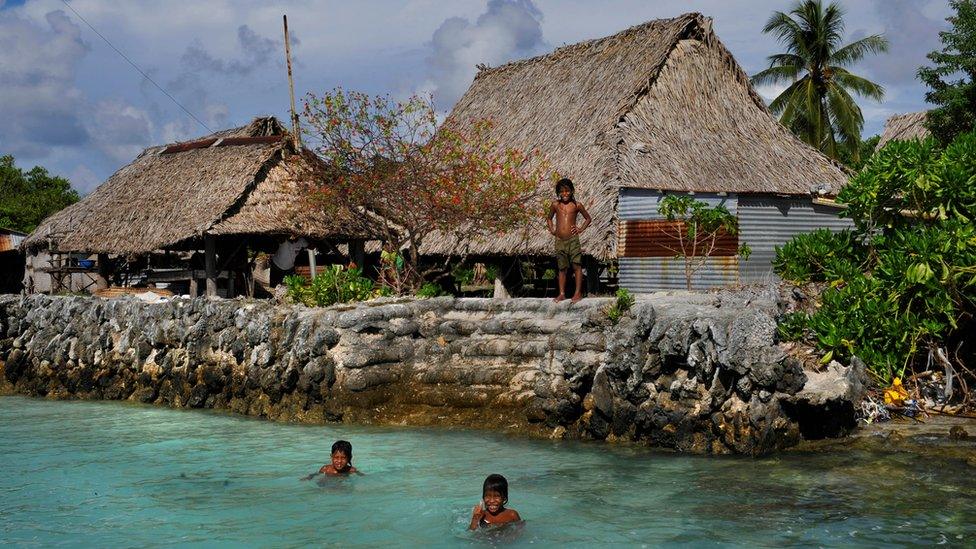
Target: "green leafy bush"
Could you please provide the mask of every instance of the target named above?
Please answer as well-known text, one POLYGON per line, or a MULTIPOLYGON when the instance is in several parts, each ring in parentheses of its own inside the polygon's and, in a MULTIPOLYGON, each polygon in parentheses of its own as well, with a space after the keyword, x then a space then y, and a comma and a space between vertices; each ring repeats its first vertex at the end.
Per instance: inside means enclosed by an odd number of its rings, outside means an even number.
POLYGON ((829 282, 846 281, 861 275, 867 256, 867 250, 861 243, 859 237, 849 230, 834 232, 828 229, 819 229, 812 232, 798 235, 781 247, 775 247, 774 270, 784 279, 800 284, 811 282, 829 282))
POLYGON ((288 289, 287 294, 290 300, 310 306, 328 306, 333 304, 367 300, 381 293, 375 289, 373 281, 363 276, 361 270, 357 268, 346 268, 340 265, 334 265, 325 268, 310 281, 298 276, 291 276, 285 277, 284 281, 288 289))
POLYGON ((449 295, 441 287, 441 286, 435 283, 429 282, 425 283, 417 290, 416 295, 419 297, 436 297, 444 295, 449 295))
POLYGON ((806 338, 807 334, 806 326, 809 324, 809 314, 802 312, 796 312, 785 315, 779 322, 777 328, 777 336, 782 341, 800 341, 806 338))
POLYGON ((606 312, 608 319, 615 325, 625 313, 631 309, 635 302, 635 297, 627 290, 622 288, 617 290, 616 295, 616 300, 606 308, 606 312))
POLYGON ((976 225, 976 134, 964 134, 942 151, 932 141, 894 142, 875 154, 838 196, 849 206, 845 214, 855 222, 855 231, 831 234, 825 230, 797 237, 777 251, 774 268, 781 277, 796 282, 830 282, 815 313, 784 318, 778 331, 783 339, 807 337, 824 352, 824 362, 858 355, 885 384, 915 365, 923 365, 931 346, 955 348, 976 325, 976 225))

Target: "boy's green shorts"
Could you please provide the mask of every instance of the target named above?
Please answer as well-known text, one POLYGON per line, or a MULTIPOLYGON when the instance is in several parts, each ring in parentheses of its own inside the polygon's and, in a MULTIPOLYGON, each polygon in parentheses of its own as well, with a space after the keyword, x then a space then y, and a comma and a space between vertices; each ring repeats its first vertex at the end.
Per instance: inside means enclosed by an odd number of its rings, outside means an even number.
POLYGON ((572 265, 582 265, 582 255, 580 241, 578 236, 574 236, 566 239, 555 238, 555 249, 557 260, 557 266, 559 270, 563 270, 567 269, 572 265))

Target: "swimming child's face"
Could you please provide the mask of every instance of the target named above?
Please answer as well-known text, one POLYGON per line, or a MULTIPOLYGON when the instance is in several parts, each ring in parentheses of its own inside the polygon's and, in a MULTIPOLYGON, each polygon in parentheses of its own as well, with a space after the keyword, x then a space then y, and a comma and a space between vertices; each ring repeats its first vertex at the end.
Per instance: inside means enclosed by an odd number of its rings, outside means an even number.
POLYGON ((558 191, 558 196, 560 200, 565 203, 569 202, 572 196, 571 190, 567 187, 563 186, 558 191))
POLYGON ((485 493, 483 499, 486 510, 493 515, 499 513, 503 508, 505 501, 503 495, 495 491, 490 490, 485 493))
POLYGON ((349 465, 349 458, 344 452, 338 451, 331 454, 331 461, 333 468, 337 471, 344 471, 349 465))

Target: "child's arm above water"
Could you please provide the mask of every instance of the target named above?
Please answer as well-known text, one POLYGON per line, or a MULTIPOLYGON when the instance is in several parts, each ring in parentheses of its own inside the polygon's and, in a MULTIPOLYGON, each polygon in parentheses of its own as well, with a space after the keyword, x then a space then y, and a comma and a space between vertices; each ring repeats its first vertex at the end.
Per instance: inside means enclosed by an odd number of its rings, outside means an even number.
POLYGON ((477 530, 485 514, 485 511, 480 501, 473 509, 471 521, 469 526, 469 530, 477 530))

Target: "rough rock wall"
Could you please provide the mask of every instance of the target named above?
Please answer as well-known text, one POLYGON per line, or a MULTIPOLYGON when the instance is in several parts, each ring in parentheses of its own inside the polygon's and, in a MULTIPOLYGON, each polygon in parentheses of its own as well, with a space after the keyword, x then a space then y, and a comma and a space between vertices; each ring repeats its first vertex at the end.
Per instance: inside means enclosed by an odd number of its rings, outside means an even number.
POLYGON ((804 402, 830 403, 841 431, 850 423, 847 404, 822 393, 800 397, 807 376, 774 342, 776 301, 768 297, 679 293, 644 297, 616 324, 609 322, 605 310, 609 299, 589 299, 575 305, 539 299, 474 299, 380 300, 365 304, 318 309, 231 300, 178 299, 152 305, 135 299, 105 300, 78 297, 0 296, 0 381, 3 391, 56 398, 125 399, 176 407, 217 408, 270 419, 309 422, 339 421, 425 425, 458 425, 561 437, 640 441, 688 452, 761 454, 797 443, 802 422, 818 414, 804 402))

